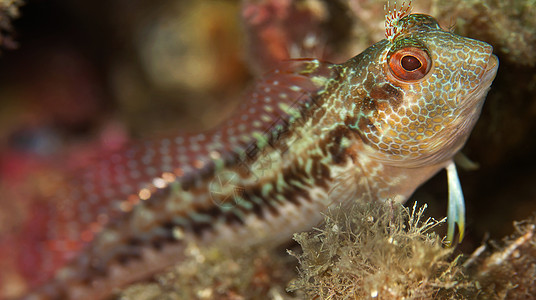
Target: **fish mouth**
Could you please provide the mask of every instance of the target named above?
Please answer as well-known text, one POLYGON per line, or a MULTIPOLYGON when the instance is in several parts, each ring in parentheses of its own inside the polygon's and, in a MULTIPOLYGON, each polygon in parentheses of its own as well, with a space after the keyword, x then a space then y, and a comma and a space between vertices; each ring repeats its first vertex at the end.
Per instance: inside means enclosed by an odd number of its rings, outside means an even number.
POLYGON ((476 102, 481 102, 485 97, 496 75, 498 69, 499 63, 497 56, 493 54, 490 54, 485 70, 481 73, 479 82, 475 88, 469 92, 467 99, 463 103, 460 108, 465 109, 471 106, 476 102))
POLYGON ((447 133, 448 139, 440 145, 445 149, 450 148, 454 150, 450 151, 444 151, 445 155, 449 153, 453 154, 454 153, 461 149, 478 118, 487 93, 489 90, 498 70, 499 62, 498 58, 494 54, 490 54, 485 70, 481 74, 476 88, 469 92, 468 96, 461 103, 457 108, 456 116, 455 120, 451 122, 451 126, 447 127, 452 131, 448 134, 447 133))
POLYGON ((497 56, 493 54, 491 54, 488 60, 488 63, 485 70, 482 75, 481 82, 484 86, 485 85, 489 86, 495 77, 498 68, 499 62, 497 56))

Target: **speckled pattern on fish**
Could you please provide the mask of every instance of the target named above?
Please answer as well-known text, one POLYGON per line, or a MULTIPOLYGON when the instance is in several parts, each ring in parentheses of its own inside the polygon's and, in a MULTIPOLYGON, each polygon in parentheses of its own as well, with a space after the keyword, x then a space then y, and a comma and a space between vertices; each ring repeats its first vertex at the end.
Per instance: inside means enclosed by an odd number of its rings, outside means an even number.
MULTIPOLYGON (((34 265, 22 267, 20 272, 33 284, 44 283, 29 299, 103 299, 112 294, 114 290, 163 270, 183 259, 185 246, 190 243, 228 247, 258 244, 273 246, 291 237, 292 233, 308 229, 321 221, 321 215, 330 205, 347 205, 353 201, 406 201, 417 187, 443 168, 448 168, 450 191, 462 198, 452 159, 465 143, 478 117, 487 92, 496 73, 498 63, 490 45, 445 31, 429 16, 403 12, 388 21, 388 37, 343 64, 331 64, 312 59, 284 62, 257 82, 245 96, 246 101, 236 113, 219 127, 201 134, 187 134, 142 142, 95 165, 82 178, 75 178, 52 205, 36 208, 37 217, 28 225, 18 261, 25 261, 31 255, 34 265)), ((453 217, 463 234, 463 210, 458 199, 453 206, 453 217)))

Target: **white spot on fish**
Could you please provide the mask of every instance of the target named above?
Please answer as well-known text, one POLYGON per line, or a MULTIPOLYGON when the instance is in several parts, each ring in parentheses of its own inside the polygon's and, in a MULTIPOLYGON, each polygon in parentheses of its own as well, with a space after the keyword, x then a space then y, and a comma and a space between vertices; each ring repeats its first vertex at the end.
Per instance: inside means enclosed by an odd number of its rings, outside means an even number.
POLYGON ((166 181, 163 179, 159 177, 153 179, 153 182, 152 182, 155 187, 161 189, 166 187, 167 185, 166 181))

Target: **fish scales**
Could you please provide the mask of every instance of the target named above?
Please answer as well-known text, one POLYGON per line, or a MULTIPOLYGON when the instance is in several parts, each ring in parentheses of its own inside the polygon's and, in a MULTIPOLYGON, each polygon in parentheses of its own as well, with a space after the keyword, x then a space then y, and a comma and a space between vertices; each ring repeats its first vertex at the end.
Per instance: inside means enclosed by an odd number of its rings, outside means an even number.
MULTIPOLYGON (((149 276, 182 260, 187 243, 228 247, 258 244, 274 246, 291 237, 292 233, 308 229, 321 221, 321 213, 334 204, 348 205, 354 201, 405 201, 419 185, 445 167, 449 172, 449 192, 462 198, 452 159, 464 144, 479 115, 486 94, 496 73, 498 63, 490 45, 442 30, 432 17, 401 10, 391 13, 386 23, 387 37, 341 65, 306 59, 284 62, 259 80, 246 95, 246 101, 231 118, 219 127, 201 134, 186 134, 142 142, 97 164, 82 177, 73 179, 69 188, 48 204, 35 209, 35 217, 23 230, 22 247, 17 259, 22 263, 32 257, 32 265, 21 263, 20 271, 33 285, 47 282, 28 295, 28 299, 102 299, 110 296, 114 290, 149 276)), ((451 227, 457 222, 463 234, 463 206, 453 195, 453 212, 449 211, 451 227)))

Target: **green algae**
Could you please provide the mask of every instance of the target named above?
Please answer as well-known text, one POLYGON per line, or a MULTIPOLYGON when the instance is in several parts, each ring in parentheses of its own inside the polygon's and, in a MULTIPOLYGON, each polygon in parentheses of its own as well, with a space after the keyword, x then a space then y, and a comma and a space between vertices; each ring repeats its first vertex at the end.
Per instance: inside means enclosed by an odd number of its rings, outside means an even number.
POLYGON ((357 203, 348 211, 339 209, 329 212, 325 219, 325 225, 311 232, 295 234, 295 239, 302 248, 301 254, 291 253, 299 261, 299 275, 289 286, 289 291, 303 291, 308 299, 524 299, 536 294, 534 282, 536 275, 536 258, 535 217, 516 224, 516 233, 499 244, 492 242, 481 246, 471 255, 458 255, 453 248, 444 248, 442 239, 431 230, 441 222, 424 216, 424 207, 408 209, 399 204, 387 203, 357 203))
POLYGON ((384 203, 356 203, 349 211, 338 209, 329 212, 326 216, 324 226, 312 232, 296 234, 294 238, 301 245, 303 252, 299 254, 291 253, 299 260, 299 276, 290 286, 289 290, 304 290, 308 298, 333 299, 429 299, 437 296, 450 297, 457 295, 459 291, 471 287, 456 260, 449 261, 455 250, 443 246, 441 237, 430 231, 442 222, 431 218, 426 218, 424 214, 425 206, 418 208, 408 209, 399 204, 390 202, 384 203))

